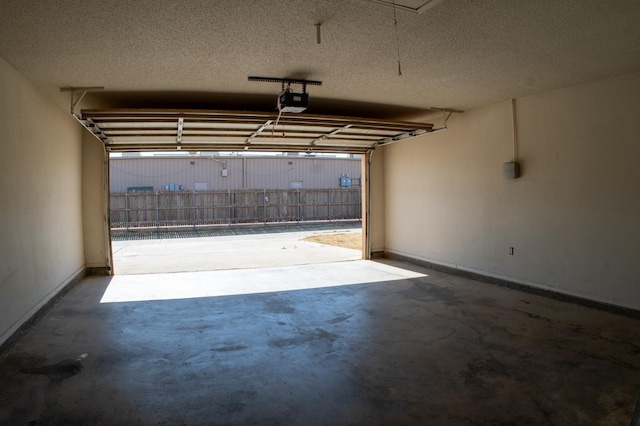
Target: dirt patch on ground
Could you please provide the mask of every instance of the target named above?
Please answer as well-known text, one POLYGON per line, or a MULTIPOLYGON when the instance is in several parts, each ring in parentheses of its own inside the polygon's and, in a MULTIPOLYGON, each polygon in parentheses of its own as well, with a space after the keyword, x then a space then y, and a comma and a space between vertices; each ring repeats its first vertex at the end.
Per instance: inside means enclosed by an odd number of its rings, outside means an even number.
POLYGON ((334 233, 330 233, 310 236, 303 239, 303 241, 313 242, 323 244, 358 250, 362 250, 362 232, 356 232, 342 233, 336 232, 334 233))

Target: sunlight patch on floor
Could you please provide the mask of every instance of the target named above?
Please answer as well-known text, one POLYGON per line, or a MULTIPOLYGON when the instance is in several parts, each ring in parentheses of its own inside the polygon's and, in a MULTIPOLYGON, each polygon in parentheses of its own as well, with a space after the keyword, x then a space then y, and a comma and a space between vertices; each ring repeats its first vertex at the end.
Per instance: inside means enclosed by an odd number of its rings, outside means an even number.
POLYGON ((424 277, 423 274, 371 261, 360 260, 344 262, 283 267, 160 274, 117 275, 112 278, 102 298, 101 303, 151 301, 225 296, 298 290, 382 282, 424 277))

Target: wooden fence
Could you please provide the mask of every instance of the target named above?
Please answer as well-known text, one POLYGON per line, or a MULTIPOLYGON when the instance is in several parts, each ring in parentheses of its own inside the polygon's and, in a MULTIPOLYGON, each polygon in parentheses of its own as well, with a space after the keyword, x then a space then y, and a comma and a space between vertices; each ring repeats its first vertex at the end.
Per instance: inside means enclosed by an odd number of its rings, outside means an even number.
POLYGON ((187 191, 112 193, 110 201, 110 221, 112 229, 154 227, 200 226, 209 225, 228 225, 250 223, 261 223, 355 219, 361 219, 361 189, 324 189, 258 190, 209 191, 187 191))

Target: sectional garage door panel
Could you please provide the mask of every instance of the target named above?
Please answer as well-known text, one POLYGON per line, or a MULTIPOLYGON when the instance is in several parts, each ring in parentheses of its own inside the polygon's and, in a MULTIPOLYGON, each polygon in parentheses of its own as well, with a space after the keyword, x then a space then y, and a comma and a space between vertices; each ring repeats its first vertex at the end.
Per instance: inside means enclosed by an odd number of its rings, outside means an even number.
POLYGON ((277 113, 225 111, 184 110, 147 110, 114 109, 110 110, 85 110, 75 117, 113 152, 130 151, 168 150, 182 149, 192 151, 219 151, 266 150, 287 151, 363 153, 385 144, 418 136, 432 131, 432 124, 424 123, 378 120, 359 118, 296 114, 285 114, 279 117, 277 113))

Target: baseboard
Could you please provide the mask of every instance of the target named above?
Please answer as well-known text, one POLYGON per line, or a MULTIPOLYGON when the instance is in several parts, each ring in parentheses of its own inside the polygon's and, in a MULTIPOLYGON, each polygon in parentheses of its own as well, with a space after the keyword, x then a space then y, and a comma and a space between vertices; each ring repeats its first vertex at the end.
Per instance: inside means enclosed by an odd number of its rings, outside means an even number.
POLYGON ((392 260, 397 260, 402 261, 426 268, 456 276, 462 277, 517 290, 531 294, 533 294, 583 306, 636 319, 640 319, 640 310, 614 305, 577 296, 563 293, 543 288, 535 287, 517 282, 465 270, 395 253, 384 251, 384 258, 392 260))
POLYGON ((373 251, 372 250, 370 259, 381 259, 385 257, 385 252, 383 251, 373 251))
POLYGON ((111 275, 111 267, 107 266, 103 266, 99 267, 87 267, 86 270, 86 276, 106 276, 111 275))
POLYGON ((10 335, 0 344, 0 358, 4 357, 19 338, 23 335, 33 326, 38 323, 41 318, 65 295, 83 279, 86 275, 86 268, 81 268, 78 272, 73 275, 66 283, 61 285, 55 290, 38 305, 37 305, 26 315, 27 319, 13 329, 11 328, 6 332, 10 335))

